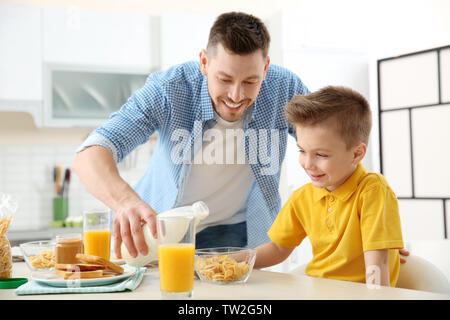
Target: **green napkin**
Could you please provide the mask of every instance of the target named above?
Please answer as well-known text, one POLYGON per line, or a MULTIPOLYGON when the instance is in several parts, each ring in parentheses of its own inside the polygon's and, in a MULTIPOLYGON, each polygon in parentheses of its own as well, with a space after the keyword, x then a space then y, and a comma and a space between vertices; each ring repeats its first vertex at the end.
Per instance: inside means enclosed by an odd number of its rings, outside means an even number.
POLYGON ((73 293, 100 293, 111 292, 132 291, 139 286, 143 278, 146 268, 144 267, 139 268, 126 265, 124 267, 125 270, 130 269, 136 270, 135 274, 129 277, 114 283, 103 285, 84 287, 77 286, 63 287, 56 287, 32 280, 15 289, 15 294, 19 295, 42 294, 50 294, 73 293))

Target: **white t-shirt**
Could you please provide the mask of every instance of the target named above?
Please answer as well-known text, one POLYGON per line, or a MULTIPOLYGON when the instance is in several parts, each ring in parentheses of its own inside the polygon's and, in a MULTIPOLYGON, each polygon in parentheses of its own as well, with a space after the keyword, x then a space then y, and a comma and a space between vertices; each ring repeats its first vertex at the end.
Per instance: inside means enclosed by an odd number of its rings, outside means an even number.
POLYGON ((184 191, 178 206, 189 205, 197 201, 204 201, 209 209, 209 216, 201 221, 197 227, 198 232, 211 225, 240 223, 245 220, 246 203, 254 178, 245 155, 244 146, 244 128, 242 119, 235 122, 229 122, 219 117, 216 112, 217 124, 204 132, 202 147, 195 156, 188 175, 184 191))

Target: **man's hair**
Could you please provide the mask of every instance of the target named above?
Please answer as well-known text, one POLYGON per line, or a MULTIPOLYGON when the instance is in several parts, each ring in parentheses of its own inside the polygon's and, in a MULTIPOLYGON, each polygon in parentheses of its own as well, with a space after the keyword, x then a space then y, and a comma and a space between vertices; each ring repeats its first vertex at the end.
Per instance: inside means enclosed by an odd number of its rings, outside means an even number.
POLYGON ((345 142, 348 149, 362 142, 368 145, 372 123, 370 106, 366 99, 359 93, 349 88, 338 86, 328 86, 315 92, 305 95, 298 95, 292 98, 286 107, 287 120, 294 125, 301 125, 312 126, 320 124, 329 119, 333 119, 341 136, 345 142))
POLYGON ((207 48, 208 52, 214 51, 219 43, 227 50, 233 53, 241 55, 249 54, 261 49, 264 57, 267 57, 270 43, 270 35, 264 23, 258 18, 251 15, 240 12, 230 12, 219 15, 210 30, 207 48))

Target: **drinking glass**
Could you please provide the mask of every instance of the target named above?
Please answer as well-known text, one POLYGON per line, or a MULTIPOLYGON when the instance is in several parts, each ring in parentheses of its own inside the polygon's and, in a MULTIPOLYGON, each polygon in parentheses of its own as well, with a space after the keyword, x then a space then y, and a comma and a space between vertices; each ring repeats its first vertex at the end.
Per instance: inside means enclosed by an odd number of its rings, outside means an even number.
POLYGON ((108 260, 110 259, 111 243, 111 212, 108 210, 88 210, 83 212, 83 232, 84 252, 85 254, 98 256, 108 260))

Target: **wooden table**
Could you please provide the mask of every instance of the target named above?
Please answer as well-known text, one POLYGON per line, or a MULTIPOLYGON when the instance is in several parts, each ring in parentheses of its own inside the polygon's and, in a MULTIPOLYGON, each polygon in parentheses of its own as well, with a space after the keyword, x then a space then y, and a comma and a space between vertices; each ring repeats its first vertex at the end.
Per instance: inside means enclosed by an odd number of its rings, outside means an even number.
MULTIPOLYGON (((319 300, 371 300, 375 299, 392 300, 406 300, 413 299, 426 300, 430 299, 437 300, 450 300, 450 295, 446 295, 428 292, 386 287, 378 289, 369 289, 365 284, 343 281, 315 278, 304 275, 295 275, 287 273, 272 272, 259 270, 254 270, 246 284, 224 285, 215 285, 195 280, 193 299, 212 300, 319 300)), ((27 295, 19 296, 14 293, 14 289, 0 289, 0 300, 45 299, 67 299, 74 300, 78 299, 121 300, 156 300, 161 298, 159 287, 159 274, 157 268, 148 268, 142 282, 138 288, 131 292, 75 294, 61 294, 27 295)), ((13 266, 13 277, 31 277, 31 272, 24 262, 16 262, 13 266)))

